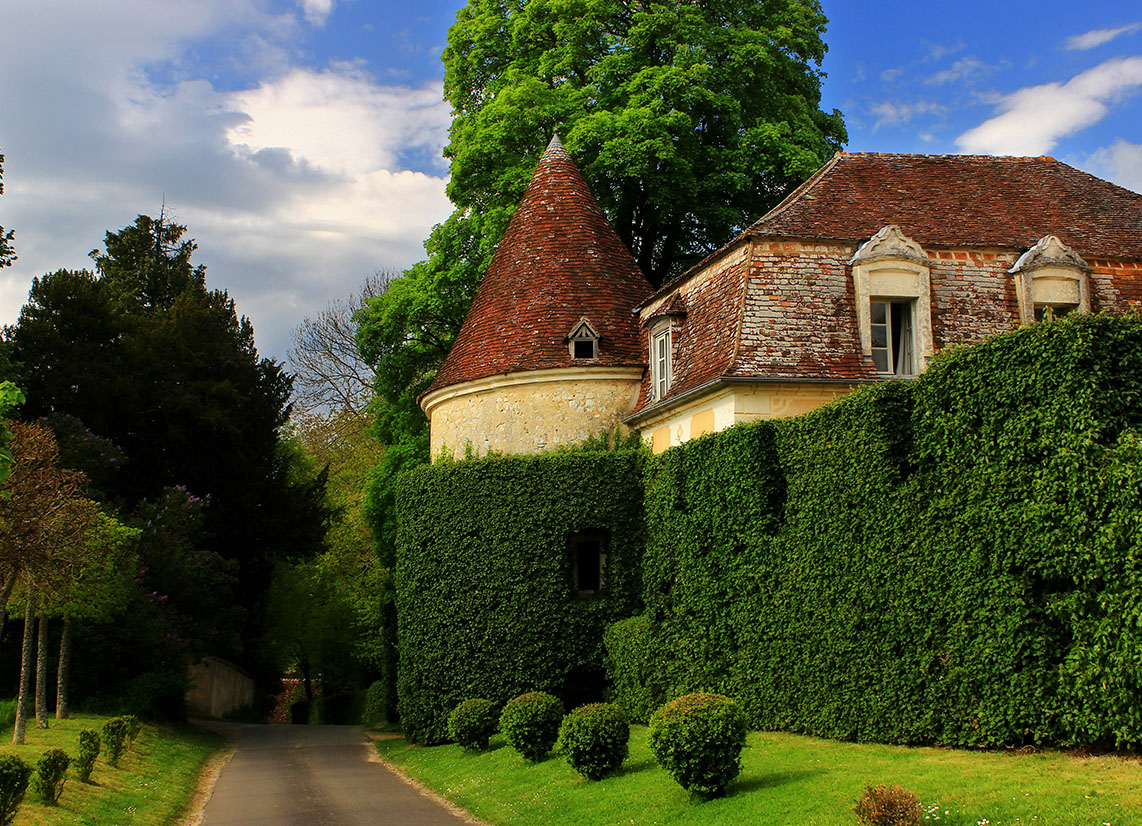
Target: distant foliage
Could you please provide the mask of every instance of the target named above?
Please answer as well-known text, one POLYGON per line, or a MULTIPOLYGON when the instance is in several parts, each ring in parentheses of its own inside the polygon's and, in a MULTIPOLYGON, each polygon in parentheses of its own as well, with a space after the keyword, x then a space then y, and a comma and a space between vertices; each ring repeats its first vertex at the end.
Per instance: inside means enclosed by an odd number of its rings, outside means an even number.
POLYGON ((80 730, 78 741, 78 755, 74 763, 76 775, 78 780, 85 783, 89 782, 96 761, 100 753, 101 743, 99 732, 89 729, 80 730))
POLYGON ((701 797, 709 798, 724 795, 727 785, 741 772, 740 756, 746 741, 747 726, 744 714, 734 701, 720 694, 698 693, 683 696, 666 704, 651 716, 649 728, 650 747, 658 763, 685 789, 701 797))
POLYGON ((862 795, 854 809, 862 826, 921 826, 924 819, 922 805, 914 794, 901 786, 894 785, 869 786, 862 795))
POLYGON ((67 770, 71 762, 70 758, 62 749, 52 748, 43 753, 36 765, 31 784, 34 790, 45 805, 53 806, 57 804, 65 784, 67 770))
POLYGON ((0 754, 0 826, 6 826, 12 822, 27 790, 33 769, 17 756, 6 754, 0 754))
POLYGON ((106 721, 102 728, 101 737, 108 763, 113 767, 117 767, 122 755, 126 749, 130 728, 128 720, 124 717, 115 717, 106 721))
POLYGON ((628 755, 629 723, 624 714, 611 703, 598 703, 578 707, 566 715, 561 726, 556 746, 557 752, 565 756, 569 764, 579 773, 591 780, 598 780, 617 771, 628 755))
POLYGON ((560 696, 576 673, 601 668, 603 628, 638 609, 639 563, 643 541, 641 494, 642 453, 631 451, 607 452, 575 452, 442 463, 410 472, 402 485, 399 500, 399 546, 395 569, 400 656, 397 682, 401 722, 407 737, 416 743, 438 743, 447 740, 446 717, 459 701, 476 694, 501 704, 527 691, 538 690, 560 696), (591 530, 605 536, 604 588, 590 597, 578 599, 573 587, 572 536, 591 530))
MULTIPOLYGON (((1085 316, 1034 324, 979 345, 944 352, 917 381, 880 383, 802 417, 744 425, 670 449, 650 463, 646 491, 648 542, 643 571, 649 638, 658 677, 669 695, 717 689, 738 698, 751 727, 802 732, 842 739, 977 746, 1075 744, 1136 749, 1142 745, 1142 631, 1142 569, 1136 563, 1142 532, 1142 316, 1085 316)), ((616 682, 622 703, 638 703, 629 680, 616 682)))
POLYGON ((453 740, 466 749, 475 751, 484 750, 488 747, 490 737, 495 733, 497 724, 496 706, 492 701, 473 697, 458 704, 448 718, 448 734, 453 740))
POLYGON ((378 679, 367 688, 365 705, 361 724, 368 727, 387 721, 386 709, 388 704, 388 694, 386 682, 378 679))
POLYGON ((526 759, 532 762, 539 762, 546 758, 556 742, 564 714, 564 705, 558 698, 543 692, 528 692, 512 699, 506 703, 500 716, 499 727, 509 744, 526 759))

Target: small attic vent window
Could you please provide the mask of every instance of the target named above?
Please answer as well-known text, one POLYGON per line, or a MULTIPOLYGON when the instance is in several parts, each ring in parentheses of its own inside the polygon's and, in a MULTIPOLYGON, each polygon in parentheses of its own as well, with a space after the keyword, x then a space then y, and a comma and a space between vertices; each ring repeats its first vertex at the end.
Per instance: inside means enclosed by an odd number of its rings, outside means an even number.
POLYGON ((598 348, 599 338, 598 334, 584 318, 573 329, 566 339, 569 346, 569 351, 572 359, 579 360, 586 360, 598 358, 598 348))

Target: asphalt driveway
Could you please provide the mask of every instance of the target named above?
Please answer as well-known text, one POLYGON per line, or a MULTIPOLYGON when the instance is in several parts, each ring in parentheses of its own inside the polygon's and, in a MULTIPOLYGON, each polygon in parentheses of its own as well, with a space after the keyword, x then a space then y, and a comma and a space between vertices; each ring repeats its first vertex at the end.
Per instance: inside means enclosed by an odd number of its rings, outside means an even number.
POLYGON ((434 800, 422 794, 376 760, 373 744, 358 728, 345 726, 310 726, 268 725, 243 727, 234 756, 222 771, 204 811, 203 826, 392 826, 456 826, 472 822, 458 817, 434 800))

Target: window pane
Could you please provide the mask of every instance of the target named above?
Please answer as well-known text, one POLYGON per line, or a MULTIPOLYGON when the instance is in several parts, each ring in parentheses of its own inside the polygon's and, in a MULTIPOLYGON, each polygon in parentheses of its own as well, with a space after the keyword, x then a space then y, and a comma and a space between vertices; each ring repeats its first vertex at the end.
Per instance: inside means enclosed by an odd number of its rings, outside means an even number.
POLYGON ((875 366, 878 372, 888 372, 888 354, 887 349, 881 349, 873 349, 872 356, 875 366))
POLYGON ((573 342, 574 354, 574 358, 579 359, 590 359, 595 357, 595 342, 591 340, 577 340, 573 342))
POLYGON ((873 324, 885 324, 887 319, 887 313, 886 302, 878 301, 870 301, 871 320, 873 324))
POLYGON ((871 329, 872 348, 882 348, 887 347, 887 327, 884 325, 873 325, 871 329))

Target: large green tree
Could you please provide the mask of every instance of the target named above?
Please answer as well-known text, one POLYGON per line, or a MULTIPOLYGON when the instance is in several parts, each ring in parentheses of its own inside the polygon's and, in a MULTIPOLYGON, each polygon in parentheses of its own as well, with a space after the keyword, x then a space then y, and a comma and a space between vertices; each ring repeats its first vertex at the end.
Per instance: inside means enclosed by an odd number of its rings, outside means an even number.
MULTIPOLYGON (((280 449, 280 431, 289 414, 290 377, 276 361, 259 357, 250 320, 239 317, 227 292, 206 287, 204 268, 191 263, 194 244, 184 238, 185 228, 166 219, 141 216, 130 226, 106 235, 104 251, 92 253, 98 272, 62 270, 35 280, 17 324, 4 332, 27 395, 26 416, 69 414, 122 449, 127 461, 102 487, 121 513, 130 513, 144 501, 159 501, 168 487, 180 485, 205 501, 203 540, 208 549, 237 564, 236 602, 247 609, 246 627, 241 629, 248 656, 261 635, 261 614, 274 560, 312 555, 322 547, 326 516, 322 479, 292 473, 289 454, 280 449)), ((241 656, 240 650, 218 653, 241 656)))

